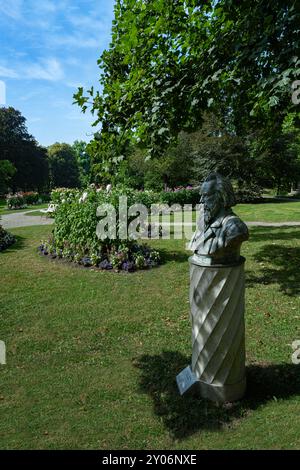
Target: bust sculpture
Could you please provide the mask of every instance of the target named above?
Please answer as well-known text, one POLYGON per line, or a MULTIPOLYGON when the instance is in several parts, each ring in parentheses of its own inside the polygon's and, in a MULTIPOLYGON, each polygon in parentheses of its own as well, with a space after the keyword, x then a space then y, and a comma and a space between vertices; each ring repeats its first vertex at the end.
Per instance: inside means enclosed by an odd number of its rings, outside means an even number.
POLYGON ((189 249, 194 250, 193 262, 202 265, 231 265, 238 264, 240 259, 240 247, 243 241, 247 240, 249 236, 246 224, 232 211, 231 207, 236 204, 233 188, 229 180, 218 173, 211 173, 202 184, 200 193, 201 197, 200 202, 201 206, 198 227, 189 244, 189 249))
POLYGON ((190 272, 190 315, 192 330, 192 350, 191 365, 182 370, 176 377, 179 390, 182 395, 191 387, 195 387, 202 397, 219 402, 234 401, 243 398, 246 388, 245 349, 245 324, 244 320, 245 294, 244 258, 240 256, 240 249, 242 242, 248 239, 248 228, 231 209, 235 202, 234 192, 229 180, 217 173, 212 173, 206 178, 201 187, 200 216, 197 229, 192 238, 189 247, 195 253, 189 258, 190 272))

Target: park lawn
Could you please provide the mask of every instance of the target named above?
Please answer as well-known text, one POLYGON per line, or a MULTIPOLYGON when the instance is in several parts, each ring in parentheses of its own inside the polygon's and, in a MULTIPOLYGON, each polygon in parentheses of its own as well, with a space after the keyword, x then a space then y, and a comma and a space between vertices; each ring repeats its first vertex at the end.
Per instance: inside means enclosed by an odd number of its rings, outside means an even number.
MULTIPOLYGON (((255 204, 239 204, 233 207, 233 211, 245 221, 247 222, 251 221, 266 222, 300 222, 300 202, 296 201, 292 202, 281 202, 272 203, 268 202, 255 204)), ((186 211, 184 218, 185 222, 196 222, 196 211, 186 211)), ((152 220, 156 222, 159 220, 165 223, 169 221, 169 216, 163 215, 162 217, 154 216, 152 220)), ((175 222, 179 222, 180 215, 177 212, 175 222)), ((175 217, 171 213, 170 221, 173 222, 175 217)))
POLYGON ((246 258, 246 341, 248 372, 248 393, 240 402, 218 406, 204 400, 178 395, 174 377, 189 363, 191 351, 188 292, 189 282, 187 255, 182 240, 151 241, 163 253, 165 264, 153 270, 131 274, 121 274, 93 271, 49 260, 37 254, 36 245, 52 231, 49 226, 12 229, 19 243, 0 254, 0 339, 7 343, 7 365, 0 367, 0 448, 5 449, 295 449, 300 448, 300 365, 293 365, 291 343, 300 338, 300 270, 300 228, 250 228, 251 241, 243 245, 243 254, 246 258))
MULTIPOLYGON (((48 204, 46 203, 42 203, 44 204, 39 204, 28 206, 27 208, 21 209, 15 209, 13 210, 7 209, 6 205, 2 204, 1 206, 0 204, 0 216, 3 215, 17 213, 31 211, 36 210, 36 213, 39 209, 43 209, 48 207, 48 204)), ((41 214, 41 213, 39 214, 40 216, 41 214)), ((33 214, 36 215, 38 215, 37 214, 33 214)))
POLYGON ((272 203, 268 202, 256 204, 239 204, 233 208, 234 212, 241 217, 244 221, 253 221, 276 222, 295 221, 300 222, 300 202, 296 201, 288 202, 281 202, 272 203))

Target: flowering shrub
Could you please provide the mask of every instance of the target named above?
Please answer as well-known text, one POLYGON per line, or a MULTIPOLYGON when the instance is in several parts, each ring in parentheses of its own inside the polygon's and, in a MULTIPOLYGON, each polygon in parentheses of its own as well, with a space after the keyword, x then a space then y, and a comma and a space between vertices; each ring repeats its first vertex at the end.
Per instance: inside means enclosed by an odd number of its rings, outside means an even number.
POLYGON ((8 194, 6 198, 6 201, 8 209, 15 209, 26 208, 28 204, 29 205, 33 205, 41 202, 49 200, 49 197, 46 195, 40 195, 36 192, 32 191, 26 192, 21 192, 21 191, 14 194, 8 194))
POLYGON ((15 239, 13 235, 8 232, 0 225, 0 252, 11 245, 15 242, 15 239))
POLYGON ((6 200, 7 205, 8 209, 13 209, 26 208, 26 201, 24 197, 22 192, 18 192, 20 193, 11 194, 7 195, 6 200))
POLYGON ((29 205, 36 204, 39 202, 39 194, 36 192, 31 191, 29 192, 25 192, 23 193, 23 197, 25 201, 25 203, 29 205))
MULTIPOLYGON (((159 193, 151 190, 146 190, 140 191, 127 188, 126 191, 127 191, 126 195, 130 194, 135 203, 139 203, 144 205, 148 208, 150 208, 152 204, 181 204, 179 205, 190 204, 194 205, 198 204, 200 199, 199 190, 189 186, 185 188, 181 187, 176 188, 173 190, 168 189, 159 193)), ((81 191, 75 189, 61 188, 57 188, 51 192, 51 202, 54 204, 58 204, 66 202, 71 203, 77 199, 83 202, 86 200, 90 191, 96 191, 96 193, 100 193, 105 196, 106 202, 110 202, 111 192, 104 189, 98 189, 92 184, 87 190, 82 193, 81 191)), ((118 192, 118 196, 122 194, 118 192)), ((114 194, 114 189, 111 190, 114 194)))
MULTIPOLYGON (((63 258, 81 264, 86 267, 95 266, 101 269, 112 269, 130 272, 136 269, 147 268, 158 265, 160 260, 159 253, 144 245, 139 244, 133 239, 124 240, 107 238, 99 239, 96 231, 98 220, 96 215, 97 209, 101 204, 111 204, 118 214, 120 196, 127 196, 128 207, 140 201, 139 192, 125 187, 119 187, 108 190, 102 189, 90 188, 83 192, 76 190, 69 190, 61 188, 52 192, 52 202, 57 204, 55 215, 55 224, 52 239, 42 242, 40 252, 53 258, 63 258)), ((120 223, 117 217, 117 229, 120 223)), ((128 219, 129 224, 134 217, 128 219)))
POLYGON ((76 189, 64 188, 57 188, 51 191, 51 203, 55 204, 59 204, 65 202, 71 203, 71 202, 75 200, 75 199, 79 193, 80 192, 76 189))

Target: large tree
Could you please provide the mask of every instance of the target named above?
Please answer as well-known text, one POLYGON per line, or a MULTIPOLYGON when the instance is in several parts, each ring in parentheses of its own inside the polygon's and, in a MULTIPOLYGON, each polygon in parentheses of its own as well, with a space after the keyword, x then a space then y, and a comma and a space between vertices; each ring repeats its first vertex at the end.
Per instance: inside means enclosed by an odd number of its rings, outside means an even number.
POLYGON ((78 164, 76 159, 76 155, 74 150, 71 145, 64 143, 56 143, 48 147, 48 157, 50 177, 50 184, 51 188, 60 187, 67 187, 72 188, 80 186, 80 177, 78 164))
POLYGON ((0 161, 9 161, 15 167, 16 171, 11 180, 10 185, 13 190, 37 190, 41 191, 47 187, 48 181, 48 173, 47 154, 46 149, 38 145, 33 136, 29 134, 26 125, 26 119, 19 111, 11 107, 6 108, 2 107, 0 110, 0 161))
POLYGON ((85 112, 91 103, 91 109, 96 118, 95 126, 102 125, 91 145, 91 149, 102 168, 114 168, 128 151, 128 141, 132 139, 145 145, 152 155, 163 155, 165 149, 180 131, 198 129, 203 119, 203 114, 207 109, 221 114, 228 129, 241 137, 263 128, 265 138, 280 128, 285 117, 293 109, 291 84, 298 78, 300 70, 299 51, 299 27, 300 19, 299 2, 295 0, 280 1, 276 0, 214 0, 205 2, 197 0, 116 0, 111 46, 102 55, 100 59, 102 92, 91 89, 85 93, 81 87, 74 98, 85 112))

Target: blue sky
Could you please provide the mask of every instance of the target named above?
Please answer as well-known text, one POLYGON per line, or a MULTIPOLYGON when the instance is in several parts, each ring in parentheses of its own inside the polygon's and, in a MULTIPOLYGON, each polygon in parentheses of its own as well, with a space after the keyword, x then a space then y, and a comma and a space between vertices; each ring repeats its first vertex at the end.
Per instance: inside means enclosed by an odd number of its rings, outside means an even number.
POLYGON ((0 0, 0 81, 4 82, 6 90, 6 106, 12 106, 19 110, 26 117, 28 129, 41 145, 49 145, 57 141, 71 143, 77 139, 90 140, 93 129, 90 125, 93 119, 91 115, 83 115, 78 106, 72 104, 72 97, 78 86, 90 87, 92 85, 97 86, 100 72, 96 62, 101 53, 109 44, 114 0, 0 0))

